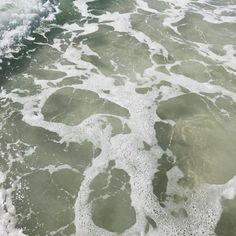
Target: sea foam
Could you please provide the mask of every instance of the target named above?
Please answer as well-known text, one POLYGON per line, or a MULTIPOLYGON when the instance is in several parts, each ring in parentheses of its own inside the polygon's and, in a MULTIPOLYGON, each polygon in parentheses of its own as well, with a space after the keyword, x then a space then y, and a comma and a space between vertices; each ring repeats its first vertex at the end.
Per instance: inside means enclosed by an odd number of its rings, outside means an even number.
MULTIPOLYGON (((12 47, 15 43, 19 42, 22 38, 30 35, 35 26, 39 23, 42 18, 46 18, 49 12, 53 12, 53 4, 49 1, 36 0, 32 0, 30 3, 26 0, 4 0, 0 2, 0 57, 8 53, 12 52, 13 48, 12 47)), ((18 50, 16 46, 13 51, 18 50)))

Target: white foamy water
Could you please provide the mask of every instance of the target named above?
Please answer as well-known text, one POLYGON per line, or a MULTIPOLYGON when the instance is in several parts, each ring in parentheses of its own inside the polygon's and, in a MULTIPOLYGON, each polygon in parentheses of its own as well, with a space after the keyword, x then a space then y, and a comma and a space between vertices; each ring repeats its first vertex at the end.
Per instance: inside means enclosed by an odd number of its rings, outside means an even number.
MULTIPOLYGON (((236 86, 235 1, 211 1, 169 0, 165 1, 135 0, 120 2, 76 0, 72 3, 63 2, 57 20, 47 27, 53 29, 47 42, 42 42, 39 50, 31 55, 32 59, 24 70, 11 76, 11 80, 5 81, 0 93, 0 128, 0 152, 2 156, 0 174, 0 235, 43 235, 110 236, 114 235, 199 236, 220 236, 224 233, 232 234, 236 207, 230 208, 229 226, 224 223, 228 203, 234 204, 236 189, 235 143, 236 139, 236 86)), ((15 29, 21 29, 22 37, 28 34, 34 21, 50 9, 49 3, 37 2, 31 9, 23 0, 20 6, 6 1, 2 5, 12 16, 18 11, 17 24, 9 32, 16 33, 15 29)), ((3 17, 4 27, 11 24, 11 20, 3 17)), ((14 42, 18 37, 9 35, 14 42)))
POLYGON ((12 236, 22 236, 24 235, 21 229, 16 229, 15 226, 16 222, 15 215, 15 209, 13 205, 12 204, 10 195, 12 194, 1 186, 4 181, 6 177, 1 171, 0 173, 0 235, 5 236, 11 235, 12 236))
POLYGON ((48 12, 53 11, 52 5, 49 1, 35 0, 30 1, 24 0, 2 0, 0 3, 0 57, 5 53, 9 52, 10 48, 14 43, 19 42, 22 38, 27 36, 31 33, 33 28, 37 25, 40 20, 48 14, 48 12))

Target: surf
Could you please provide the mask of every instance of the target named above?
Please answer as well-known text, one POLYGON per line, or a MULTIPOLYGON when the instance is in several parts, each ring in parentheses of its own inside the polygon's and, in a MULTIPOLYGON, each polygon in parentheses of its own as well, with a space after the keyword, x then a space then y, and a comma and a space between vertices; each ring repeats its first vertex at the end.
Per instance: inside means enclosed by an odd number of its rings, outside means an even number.
POLYGON ((21 47, 21 40, 26 37, 29 37, 32 32, 39 24, 42 20, 48 18, 49 14, 55 11, 55 5, 54 7, 55 2, 51 1, 33 0, 30 3, 26 0, 4 0, 0 2, 0 57, 6 56, 8 53, 11 57, 11 53, 19 51, 21 47))

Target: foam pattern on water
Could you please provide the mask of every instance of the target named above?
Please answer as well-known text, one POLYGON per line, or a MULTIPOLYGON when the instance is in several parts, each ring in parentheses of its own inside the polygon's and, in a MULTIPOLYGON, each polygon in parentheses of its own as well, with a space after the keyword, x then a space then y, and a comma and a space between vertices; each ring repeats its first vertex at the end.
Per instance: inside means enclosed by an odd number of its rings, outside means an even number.
POLYGON ((53 11, 52 5, 49 1, 33 0, 29 5, 29 2, 24 0, 19 0, 15 1, 11 0, 3 0, 0 4, 0 15, 1 13, 0 22, 0 56, 2 56, 13 51, 20 50, 15 47, 15 49, 12 49, 11 46, 18 42, 24 37, 29 36, 32 31, 41 19, 46 17, 48 13, 53 11))
MULTIPOLYGON (((208 0, 194 1, 185 0, 149 1, 140 0, 115 3, 111 1, 106 3, 99 9, 98 1, 83 1, 73 1, 77 18, 57 26, 61 30, 51 42, 43 43, 39 51, 33 55, 29 67, 22 73, 12 76, 12 80, 1 89, 0 98, 1 106, 6 108, 0 114, 3 140, 10 140, 8 145, 3 141, 2 147, 8 147, 9 151, 2 151, 7 166, 0 173, 0 201, 7 206, 0 208, 0 232, 6 232, 6 227, 12 235, 22 235, 22 230, 15 229, 24 226, 23 232, 56 235, 122 235, 206 235, 215 235, 215 229, 222 212, 221 199, 234 199, 236 191, 235 167, 232 163, 234 154, 235 124, 236 85, 235 50, 235 1, 229 1, 226 7, 223 1, 212 1, 208 0), (52 225, 39 216, 35 216, 33 210, 50 208, 50 203, 58 207, 57 214, 63 219, 61 223, 56 222, 52 225), (52 191, 47 194, 49 205, 38 206, 37 194, 41 194, 33 185, 39 182, 39 190, 44 186, 52 191), (35 229, 26 229, 31 215, 37 219, 35 229), (29 202, 30 210, 23 211, 18 203, 22 199, 29 202), (71 177, 67 184, 63 185, 64 176, 75 176, 76 183, 71 177), (113 209, 115 217, 111 220, 106 217, 113 209), (53 203, 53 191, 60 195, 53 203), (221 38, 224 32, 229 36, 224 42, 221 38), (68 211, 69 218, 60 213, 68 211), (14 141, 14 135, 19 136, 19 141, 14 141), (216 171, 223 167, 222 175, 216 171), (126 213, 124 220, 121 208, 126 213), (107 212, 105 205, 110 207, 107 212), (100 213, 101 219, 96 218, 100 213), (78 159, 72 159, 78 155, 78 159)), ((22 7, 23 11, 29 12, 27 22, 32 21, 31 13, 36 10, 22 7)), ((45 5, 40 3, 38 9, 44 9, 45 5)))

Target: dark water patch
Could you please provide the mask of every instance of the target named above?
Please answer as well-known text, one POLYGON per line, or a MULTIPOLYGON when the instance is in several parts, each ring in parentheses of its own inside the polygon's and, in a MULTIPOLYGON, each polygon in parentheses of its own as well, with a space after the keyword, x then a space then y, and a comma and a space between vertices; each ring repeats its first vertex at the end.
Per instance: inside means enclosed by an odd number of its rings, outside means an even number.
POLYGON ((206 182, 212 184, 222 184, 226 182, 235 175, 236 167, 234 159, 234 154, 236 150, 233 144, 235 141, 235 131, 231 124, 234 118, 228 118, 228 125, 223 125, 226 119, 220 111, 210 101, 199 95, 190 93, 173 98, 159 104, 157 111, 158 116, 164 120, 172 120, 176 122, 174 126, 161 122, 157 122, 155 125, 156 135, 159 145, 165 150, 170 149, 176 158, 176 163, 180 169, 184 172, 185 176, 181 183, 189 183, 191 185, 197 182, 206 182))
POLYGON ((174 165, 174 163, 173 158, 172 158, 165 154, 163 154, 158 163, 158 171, 156 172, 152 181, 153 188, 153 192, 157 197, 160 204, 160 206, 165 207, 165 202, 168 197, 167 192, 166 194, 168 180, 167 173, 174 165))
POLYGON ((13 183, 17 184, 12 195, 12 200, 16 210, 17 223, 17 227, 22 228, 24 233, 28 235, 47 235, 51 232, 65 226, 62 235, 71 235, 75 229, 73 225, 74 215, 74 206, 77 194, 83 179, 83 172, 91 163, 92 159, 100 154, 100 150, 94 147, 90 142, 64 144, 59 143, 60 139, 57 134, 38 127, 33 127, 23 122, 22 117, 19 113, 13 113, 9 118, 3 128, 4 133, 0 138, 1 151, 5 145, 7 149, 6 164, 11 169, 4 184, 5 189, 11 188, 13 183), (10 160, 7 158, 13 158, 12 165, 9 164, 10 160))
POLYGON ((106 172, 101 173, 94 178, 90 185, 91 192, 90 197, 90 201, 92 201, 92 219, 94 223, 98 226, 107 230, 113 232, 121 233, 132 226, 136 221, 136 214, 134 209, 131 205, 131 201, 130 197, 131 189, 129 182, 130 176, 123 170, 115 168, 110 165, 106 172))
POLYGON ((167 149, 169 146, 171 141, 172 131, 172 126, 170 124, 162 122, 156 122, 154 128, 155 128, 156 136, 159 145, 163 150, 167 150, 167 149))
POLYGON ((62 122, 69 125, 76 125, 80 123, 89 117, 94 114, 110 114, 120 116, 129 117, 129 111, 125 108, 118 105, 108 100, 99 97, 96 93, 91 91, 78 89, 68 88, 64 88, 56 91, 56 93, 51 95, 46 102, 42 110, 45 120, 49 121, 58 122, 62 122))
POLYGON ((75 9, 74 3, 73 5, 74 0, 58 0, 59 4, 59 9, 61 10, 56 16, 56 20, 57 24, 62 25, 66 23, 72 23, 81 19, 81 14, 77 11, 75 9))
POLYGON ((128 1, 122 0, 95 0, 87 3, 89 11, 90 12, 95 15, 100 15, 105 13, 103 12, 114 12, 124 13, 133 12, 131 11, 135 10, 135 3, 129 0, 128 1), (122 7, 123 6, 125 7, 122 7))
POLYGON ((221 41, 225 46, 226 44, 233 45, 235 44, 235 35, 236 31, 235 28, 235 23, 228 23, 223 22, 220 24, 214 24, 203 20, 203 16, 198 13, 188 12, 184 15, 186 16, 178 22, 172 25, 178 27, 178 30, 184 38, 192 42, 206 43, 211 44, 216 44, 221 45, 221 41), (224 36, 227 35, 227 37, 224 36))
POLYGON ((191 93, 183 95, 182 95, 178 97, 170 99, 166 102, 162 102, 158 107, 157 111, 157 115, 162 119, 168 119, 172 120, 177 121, 181 119, 193 116, 195 114, 202 114, 209 113, 209 111, 207 106, 203 98, 204 97, 202 97, 196 94, 191 93))
POLYGON ((223 200, 222 203, 223 208, 223 212, 219 221, 217 224, 215 231, 217 235, 218 236, 236 236, 236 223, 235 225, 236 219, 236 198, 232 200, 223 200))
POLYGON ((83 40, 94 51, 99 55, 99 59, 97 56, 87 56, 82 58, 91 63, 99 69, 104 75, 113 77, 115 74, 120 76, 124 75, 130 78, 135 78, 136 73, 142 74, 144 71, 146 69, 152 65, 149 54, 149 50, 147 45, 143 43, 140 43, 137 39, 126 33, 118 32, 114 31, 113 27, 103 25, 99 25, 99 29, 94 33, 85 36, 81 36, 75 39, 75 43, 81 42, 83 40), (116 49, 119 48, 119 50, 116 49))

